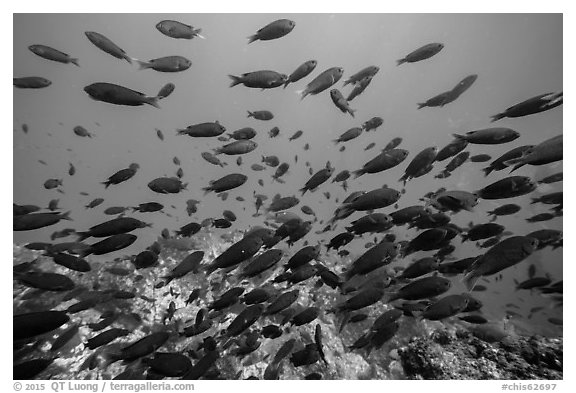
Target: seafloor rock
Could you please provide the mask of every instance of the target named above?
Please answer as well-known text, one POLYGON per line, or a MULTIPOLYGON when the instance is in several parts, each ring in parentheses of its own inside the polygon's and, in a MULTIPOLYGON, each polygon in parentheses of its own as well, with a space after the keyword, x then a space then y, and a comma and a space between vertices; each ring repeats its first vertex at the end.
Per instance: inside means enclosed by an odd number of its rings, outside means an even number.
POLYGON ((477 338, 467 332, 460 331, 456 334, 444 329, 439 329, 428 337, 415 337, 404 347, 400 348, 398 352, 407 378, 414 379, 507 379, 511 380, 558 379, 563 379, 563 338, 525 337, 517 336, 508 338, 496 343, 488 343, 477 338))

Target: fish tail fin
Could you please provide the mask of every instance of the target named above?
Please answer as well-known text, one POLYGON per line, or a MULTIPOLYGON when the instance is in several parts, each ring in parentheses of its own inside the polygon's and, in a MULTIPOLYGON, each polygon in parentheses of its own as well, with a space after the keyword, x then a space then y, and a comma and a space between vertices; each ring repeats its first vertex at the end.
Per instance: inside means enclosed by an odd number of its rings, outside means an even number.
POLYGON ((463 135, 458 134, 454 133, 452 134, 456 139, 456 140, 460 141, 462 140, 466 140, 466 137, 463 135))
POLYGON ((248 40, 248 44, 249 44, 257 40, 258 40, 258 36, 255 34, 256 35, 252 35, 248 37, 247 37, 249 41, 248 40))
POLYGON ((399 65, 406 63, 406 59, 404 58, 402 59, 397 60, 397 66, 401 66, 399 65))
POLYGON ((277 178, 279 179, 276 179, 277 182, 283 184, 285 184, 285 181, 281 179, 277 178))
POLYGON ((354 113, 358 110, 352 109, 348 109, 348 112, 354 119, 355 117, 354 113))
POLYGON ((525 157, 520 157, 514 159, 508 160, 504 162, 504 165, 509 166, 515 166, 511 169, 510 173, 511 173, 517 169, 525 165, 524 158, 525 157))
POLYGON ((465 276, 462 281, 467 288, 469 292, 474 288, 477 282, 480 278, 481 277, 478 273, 473 270, 468 273, 465 276))
POLYGON ((349 320, 351 315, 351 313, 349 312, 345 312, 347 313, 344 313, 342 320, 340 324, 338 332, 341 333, 343 329, 349 320))
POLYGON ((206 187, 202 188, 202 189, 204 192, 204 196, 208 195, 212 190, 211 186, 206 187))
POLYGON ((469 237, 467 233, 462 233, 461 236, 462 238, 462 242, 468 241, 469 239, 469 237))
POLYGON ((90 246, 89 248, 81 251, 80 252, 78 255, 80 258, 84 258, 93 253, 90 246))
POLYGON ((381 300, 385 303, 389 303, 400 298, 398 292, 386 292, 381 300))
POLYGON ((503 118, 507 116, 506 115, 505 113, 501 113, 491 116, 491 122, 494 122, 503 118))
POLYGON ((286 80, 288 81, 284 82, 283 88, 285 89, 291 82, 292 81, 286 80))
POLYGON ((338 139, 333 139, 332 142, 334 142, 335 146, 336 145, 341 141, 338 139))
POLYGON ((533 198, 535 197, 531 198, 531 200, 530 204, 534 204, 540 202, 540 198, 533 198))
POLYGON ((72 211, 68 211, 60 215, 60 220, 64 220, 73 221, 73 219, 69 216, 71 212, 72 211))
POLYGON ((300 188, 302 189, 298 190, 302 192, 301 196, 303 196, 306 192, 308 190, 305 186, 304 188, 300 188))
POLYGON ((482 169, 482 170, 484 173, 485 177, 489 175, 494 169, 493 167, 489 166, 482 169))
POLYGON ((137 69, 141 70, 148 69, 153 67, 152 63, 146 61, 142 61, 137 59, 132 59, 138 64, 139 68, 137 69))
POLYGON ((237 76, 231 75, 229 74, 228 76, 232 81, 229 87, 233 87, 237 85, 242 83, 242 78, 237 76))
POLYGON ((69 59, 70 63, 71 63, 79 67, 80 67, 79 63, 79 59, 77 58, 71 58, 69 59))
POLYGON ((131 57, 126 54, 125 53, 123 57, 129 64, 133 64, 133 60, 137 60, 131 57))
POLYGON ((427 106, 426 103, 418 103, 418 105, 417 103, 418 107, 417 109, 421 109, 427 106))
POLYGON ((355 177, 354 177, 355 179, 361 176, 366 173, 362 170, 364 169, 360 169, 352 172, 353 173, 355 177))
POLYGON ((105 185, 105 189, 107 189, 110 185, 111 183, 107 181, 103 182, 100 183, 105 185))
POLYGON ((301 96, 301 100, 303 100, 309 93, 305 89, 303 90, 296 90, 295 93, 301 96))
POLYGON ((146 96, 144 99, 145 103, 146 103, 154 107, 159 109, 161 108, 158 102, 160 98, 161 97, 155 96, 146 96))
POLYGON ((78 239, 76 239, 80 242, 90 237, 91 235, 90 236, 89 232, 76 232, 76 235, 78 235, 78 239))
POLYGON ((192 31, 193 35, 198 37, 202 39, 206 39, 207 38, 200 34, 202 32, 202 28, 197 28, 199 29, 196 29, 192 31))
POLYGON ((251 117, 255 117, 254 113, 250 111, 247 111, 248 115, 247 117, 249 118, 251 117))

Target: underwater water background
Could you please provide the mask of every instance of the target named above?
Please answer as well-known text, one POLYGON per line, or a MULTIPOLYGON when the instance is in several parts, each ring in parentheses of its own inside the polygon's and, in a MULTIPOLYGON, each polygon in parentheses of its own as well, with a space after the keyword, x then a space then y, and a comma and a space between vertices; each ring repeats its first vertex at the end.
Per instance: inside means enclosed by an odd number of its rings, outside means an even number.
MULTIPOLYGON (((352 191, 373 189, 384 185, 401 190, 400 178, 412 157, 427 146, 443 147, 453 139, 452 134, 494 126, 512 128, 522 135, 515 142, 499 145, 467 145, 471 154, 487 153, 494 159, 515 146, 539 143, 563 132, 563 107, 529 116, 490 123, 490 116, 535 95, 562 90, 562 14, 14 14, 13 77, 39 75, 52 81, 52 86, 37 90, 14 89, 13 202, 46 207, 51 199, 59 198, 62 211, 71 211, 72 221, 32 231, 14 232, 13 243, 50 242, 50 233, 70 226, 80 231, 112 218, 101 213, 109 206, 132 206, 153 201, 164 203, 167 215, 159 213, 128 214, 154 225, 136 232, 139 239, 127 249, 93 259, 106 262, 120 256, 138 254, 158 238, 163 227, 173 232, 188 222, 220 217, 226 208, 239 217, 230 229, 211 229, 215 235, 262 225, 266 215, 255 217, 254 192, 268 196, 265 208, 275 194, 299 196, 300 204, 291 210, 303 217, 299 207, 309 205, 320 220, 328 221, 342 200, 352 191), (393 169, 349 180, 349 191, 330 181, 301 198, 298 191, 310 177, 306 161, 316 173, 329 161, 338 171, 359 169, 394 137, 403 137, 400 147, 410 152, 406 161, 393 169), (237 167, 236 156, 218 156, 229 165, 223 168, 208 163, 199 155, 225 144, 213 138, 190 138, 175 131, 193 124, 218 120, 230 132, 247 126, 256 129, 257 150, 242 156, 243 164, 237 167), (356 118, 341 112, 332 103, 328 91, 301 100, 298 93, 312 78, 329 67, 344 67, 344 76, 335 86, 346 96, 352 88, 341 84, 348 76, 371 64, 381 67, 370 86, 351 103, 356 118), (94 82, 111 82, 154 96, 165 83, 174 82, 176 91, 160 102, 161 110, 147 105, 137 107, 117 106, 92 100, 82 88, 94 82), (193 61, 190 69, 173 74, 140 69, 103 52, 87 40, 84 31, 96 31, 111 39, 132 57, 144 60, 179 54, 193 61), (319 62, 313 74, 287 87, 262 91, 241 86, 230 87, 229 75, 267 69, 289 74, 302 62, 313 59, 319 62), (447 90, 471 73, 479 78, 459 99, 441 108, 417 108, 417 104, 447 90), (201 29, 206 39, 178 40, 163 36, 154 26, 163 19, 174 19, 201 29), (213 180, 233 172, 245 173, 249 180, 223 200, 200 190, 213 180), (297 23, 293 31, 281 39, 248 43, 247 37, 269 22, 285 17, 297 23), (187 189, 177 194, 160 195, 145 186, 155 177, 174 176, 178 168, 171 160, 179 157, 187 189), (343 153, 332 141, 349 128, 358 126, 375 115, 384 118, 383 126, 346 143, 343 153), (271 181, 275 167, 257 173, 249 168, 264 155, 274 155, 291 166, 283 184, 271 181), (29 52, 28 45, 46 44, 79 59, 80 67, 48 61, 29 52), (397 66, 396 61, 423 44, 441 41, 445 49, 428 60, 397 66), (105 189, 101 182, 134 162, 141 166, 132 180, 105 189), (42 188, 47 178, 63 178, 63 194, 42 188), (247 117, 247 111, 270 110, 275 118, 266 122, 247 117), (198 212, 188 218, 185 200, 199 199, 198 212), (79 124, 95 135, 84 139, 72 133, 79 124), (88 211, 84 206, 98 196, 105 199, 103 204, 88 211), (269 139, 268 132, 274 125, 280 128, 280 136, 269 139), (297 129, 305 132, 298 140, 287 141, 297 129), (77 168, 74 176, 67 175, 69 162, 77 168), (155 129, 161 129, 166 140, 158 140, 155 129), (377 143, 373 150, 363 150, 371 142, 377 143), (22 124, 30 130, 22 133, 22 124)), ((562 317, 562 308, 552 308, 551 300, 531 291, 514 291, 514 280, 526 280, 528 265, 535 264, 538 276, 549 274, 556 281, 562 279, 562 249, 545 248, 513 268, 504 271, 502 281, 488 283, 488 291, 475 293, 484 304, 483 313, 488 319, 501 320, 506 314, 505 303, 516 303, 524 316, 532 306, 546 307, 532 318, 514 318, 513 323, 522 331, 551 336, 562 336, 562 327, 547 323, 548 317, 562 317)), ((433 178, 446 164, 437 162, 430 174, 410 181, 398 203, 399 208, 421 203, 418 198, 441 187, 474 191, 508 175, 506 171, 494 172, 486 178, 480 169, 489 163, 466 163, 445 180, 433 178)), ((463 211, 453 216, 452 222, 461 226, 489 221, 486 212, 506 203, 517 203, 524 208, 513 216, 499 218, 497 222, 518 236, 543 228, 563 230, 562 216, 543 223, 527 223, 524 219, 547 210, 547 205, 530 205, 528 196, 492 202, 482 199, 472 212, 463 211)), ((308 235, 290 248, 283 244, 290 254, 302 247, 302 241, 326 243, 360 215, 356 213, 330 232, 315 234, 326 225, 316 221, 308 235)), ((538 179, 562 170, 561 162, 540 167, 523 166, 515 174, 538 179)), ((353 257, 362 254, 374 235, 365 235, 346 246, 353 257)), ((457 259, 480 254, 483 250, 455 239, 457 259)), ((562 182, 540 186, 530 197, 562 190, 562 182)), ((413 238, 417 231, 393 227, 400 241, 413 238)), ((392 264, 403 265, 429 254, 420 252, 392 264)), ((450 294, 465 290, 459 278, 454 278, 450 294)), ((340 259, 333 250, 325 258, 340 259)), ((390 206, 379 211, 389 213, 395 210, 390 206)))

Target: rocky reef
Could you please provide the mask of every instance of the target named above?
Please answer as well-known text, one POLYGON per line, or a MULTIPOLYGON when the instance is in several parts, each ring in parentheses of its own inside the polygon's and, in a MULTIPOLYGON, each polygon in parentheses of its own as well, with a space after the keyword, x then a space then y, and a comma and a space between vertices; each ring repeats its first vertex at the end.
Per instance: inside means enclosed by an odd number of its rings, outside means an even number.
POLYGON ((483 340, 466 330, 457 330, 453 332, 445 329, 435 331, 428 337, 415 337, 405 346, 399 349, 398 354, 407 379, 477 379, 532 380, 540 379, 555 380, 563 378, 563 338, 546 338, 539 336, 526 337, 518 336, 514 337, 508 336, 494 343, 490 343, 483 340))

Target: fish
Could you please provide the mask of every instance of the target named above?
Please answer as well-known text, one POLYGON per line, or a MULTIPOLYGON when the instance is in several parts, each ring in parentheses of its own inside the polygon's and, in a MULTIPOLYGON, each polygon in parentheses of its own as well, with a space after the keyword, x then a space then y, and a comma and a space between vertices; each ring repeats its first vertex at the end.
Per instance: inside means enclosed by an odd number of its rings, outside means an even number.
POLYGON ((64 275, 56 273, 44 272, 34 271, 36 272, 27 272, 16 275, 17 280, 29 287, 50 291, 60 292, 72 290, 75 286, 75 283, 68 277, 64 275))
POLYGON ((302 79, 310 74, 314 70, 317 65, 317 60, 308 60, 296 68, 288 77, 284 85, 285 89, 290 83, 294 83, 302 79))
POLYGON ((103 35, 99 33, 91 31, 87 31, 85 34, 89 41, 93 43, 97 47, 103 51, 111 55, 116 58, 125 60, 131 64, 134 59, 126 54, 126 52, 109 39, 103 35))
POLYGON ((244 268, 240 274, 241 277, 253 277, 271 268, 279 262, 283 256, 283 251, 276 249, 270 249, 256 257, 247 265, 244 268))
POLYGON ((300 291, 296 288, 295 290, 282 293, 273 301, 266 308, 263 313, 263 315, 271 315, 276 314, 287 308, 297 300, 299 296, 300 291))
POLYGON ((131 208, 135 211, 138 211, 142 213, 147 212, 154 212, 162 210, 165 207, 161 204, 156 202, 149 202, 147 203, 142 203, 138 205, 140 206, 134 207, 131 208))
POLYGON ((369 76, 362 79, 354 84, 354 87, 346 99, 349 102, 364 92, 371 82, 373 78, 373 77, 369 76))
POLYGON ((344 81, 344 87, 348 84, 356 84, 366 78, 373 78, 378 72, 380 68, 377 66, 370 66, 366 67, 354 74, 344 81))
POLYGON ((463 281, 469 291, 473 289, 480 277, 493 275, 505 269, 520 263, 528 257, 537 249, 538 243, 537 239, 525 236, 512 236, 501 241, 491 248, 473 264, 467 273, 463 281))
POLYGON ((79 67, 80 67, 79 63, 78 58, 74 58, 67 54, 48 46, 35 44, 28 47, 29 50, 40 57, 57 62, 67 64, 71 63, 79 67))
POLYGON ((274 174, 272 176, 273 181, 277 181, 278 182, 283 183, 283 180, 280 179, 283 175, 287 173, 289 169, 289 164, 284 162, 277 167, 274 174))
POLYGON ((457 134, 452 135, 457 139, 464 139, 472 144, 490 144, 488 145, 507 143, 512 141, 520 137, 520 133, 516 131, 509 128, 488 128, 474 131, 470 131, 463 135, 457 134))
POLYGON ((13 219, 13 231, 26 231, 33 230, 56 224, 61 220, 72 220, 69 216, 70 212, 61 213, 57 212, 52 212, 50 213, 32 213, 21 215, 15 216, 13 219))
POLYGON ((528 177, 524 176, 510 176, 495 182, 477 191, 476 194, 480 198, 488 200, 511 198, 524 195, 530 193, 535 190, 538 185, 528 177))
POLYGON ((196 37, 204 39, 206 38, 201 35, 202 28, 194 29, 192 26, 184 24, 184 23, 172 20, 162 20, 155 25, 156 29, 163 34, 171 38, 180 39, 192 39, 196 37))
POLYGON ((538 181, 539 184, 552 184, 563 180, 563 172, 560 172, 553 174, 546 177, 538 181))
POLYGON ((239 140, 246 140, 254 138, 256 136, 256 132, 253 128, 249 127, 245 127, 228 134, 232 139, 239 140))
POLYGON ((534 145, 523 145, 510 150, 495 160, 490 163, 489 166, 482 169, 485 175, 488 176, 491 172, 495 171, 499 171, 507 168, 508 166, 507 162, 511 160, 519 158, 523 156, 527 152, 531 151, 534 147, 534 145))
POLYGON ((289 141, 291 141, 297 139, 302 135, 303 135, 303 131, 301 130, 299 130, 295 132, 289 139, 289 141))
MULTIPOLYGON (((384 123, 384 120, 380 117, 372 117, 372 118, 368 120, 362 124, 362 129, 368 132, 372 130, 376 130, 379 127, 384 123)), ((364 150, 368 150, 368 147, 367 149, 364 150)))
POLYGON ((485 162, 491 160, 492 157, 490 155, 486 154, 476 154, 478 155, 471 156, 470 159, 471 162, 485 162))
POLYGON ((309 95, 316 95, 331 87, 340 80, 343 74, 344 70, 342 67, 332 67, 327 69, 321 73, 309 83, 306 87, 300 94, 302 99, 309 95))
POLYGON ((354 114, 356 110, 351 109, 348 102, 344 97, 341 92, 337 89, 331 89, 330 91, 330 95, 332 100, 335 105, 340 111, 344 113, 348 113, 354 118, 354 114))
POLYGON ((129 167, 121 170, 115 173, 109 177, 106 181, 102 183, 107 189, 111 184, 116 185, 126 181, 132 178, 136 173, 139 168, 139 164, 135 163, 131 163, 129 167))
POLYGON ((387 300, 390 302, 398 299, 411 300, 418 300, 430 298, 440 295, 448 291, 451 286, 450 280, 439 276, 432 276, 430 277, 426 277, 413 281, 402 287, 387 300))
POLYGON ((204 251, 195 251, 187 256, 176 266, 172 269, 168 275, 160 277, 166 280, 166 284, 170 283, 172 280, 184 277, 186 275, 191 272, 195 274, 198 273, 202 261, 204 257, 204 251))
POLYGON ((274 21, 259 29, 255 34, 248 37, 248 44, 259 40, 262 41, 267 41, 277 39, 283 37, 288 34, 293 30, 295 26, 295 22, 291 20, 287 19, 280 19, 275 21, 274 21))
POLYGON ((255 304, 246 307, 243 311, 239 313, 235 319, 229 325, 226 330, 226 335, 230 337, 237 336, 241 334, 259 319, 262 314, 264 310, 264 306, 261 304, 255 304))
POLYGON ((75 126, 73 129, 74 134, 75 134, 81 137, 87 137, 92 138, 93 136, 93 134, 89 133, 84 127, 80 126, 75 126))
POLYGON ((479 196, 475 193, 471 193, 466 191, 453 190, 451 191, 442 191, 437 193, 433 193, 430 197, 428 203, 433 206, 442 211, 450 211, 457 212, 464 210, 472 212, 474 207, 478 204, 478 200, 479 196))
POLYGON ((29 360, 13 365, 13 378, 20 380, 29 380, 33 379, 42 372, 46 369, 53 363, 54 359, 52 358, 40 358, 29 360))
POLYGON ((513 106, 508 108, 503 112, 492 116, 492 122, 505 118, 516 118, 526 116, 545 111, 555 108, 563 103, 563 92, 551 92, 549 93, 544 93, 526 100, 513 106))
POLYGON ((398 254, 398 248, 394 243, 383 241, 372 247, 354 261, 348 269, 345 274, 346 279, 349 280, 356 275, 365 275, 373 271, 391 263, 395 259, 398 254))
POLYGON ((186 189, 188 183, 182 183, 179 178, 169 177, 161 177, 153 180, 148 183, 148 188, 153 191, 158 193, 165 194, 169 193, 174 194, 186 189))
POLYGON ((22 89, 38 89, 45 88, 51 85, 52 83, 51 81, 45 78, 37 76, 30 76, 26 77, 13 77, 13 86, 22 89))
MULTIPOLYGON (((139 70, 152 69, 159 72, 180 72, 188 69, 193 64, 190 60, 182 56, 168 56, 165 57, 154 59, 147 61, 136 60, 139 66, 139 70)), ((162 95, 162 98, 166 98, 166 95, 162 95)))
POLYGON ((440 43, 431 43, 423 46, 411 52, 407 55, 401 59, 397 60, 397 66, 401 65, 405 63, 413 63, 421 61, 432 57, 438 53, 444 48, 444 44, 440 43))
POLYGON ((504 164, 508 166, 514 166, 510 172, 512 172, 525 165, 539 166, 563 160, 563 135, 561 134, 544 141, 530 149, 526 150, 521 157, 508 160, 504 164))
POLYGON ((233 87, 239 84, 242 84, 246 87, 250 88, 269 89, 281 86, 287 81, 288 77, 287 75, 279 73, 275 71, 267 70, 260 70, 241 74, 240 76, 228 75, 232 81, 229 87, 233 87))
POLYGON ((351 223, 351 226, 347 227, 346 226, 346 230, 357 235, 361 235, 365 233, 374 233, 383 232, 389 230, 394 225, 390 216, 382 213, 373 213, 365 216, 351 223))
POLYGON ((272 167, 276 167, 278 166, 280 162, 278 157, 273 155, 269 156, 262 156, 262 162, 263 162, 268 166, 272 167))
POLYGON ((422 316, 424 319, 435 320, 442 320, 453 316, 463 311, 468 306, 468 298, 459 294, 452 294, 444 297, 433 303, 423 311, 422 316))
POLYGON ((453 88, 451 92, 453 97, 454 96, 456 100, 457 98, 471 87, 477 79, 479 75, 473 74, 468 76, 463 79, 453 88))
POLYGON ((202 188, 206 193, 213 191, 217 193, 221 193, 241 186, 247 181, 248 177, 245 175, 237 173, 233 173, 225 176, 221 178, 210 182, 209 186, 202 188))
POLYGON ((259 111, 253 111, 255 112, 248 111, 247 110, 249 119, 251 117, 258 120, 262 120, 265 121, 273 119, 274 117, 273 113, 269 111, 265 110, 261 110, 259 111))
POLYGON ((97 255, 101 255, 109 253, 123 249, 129 246, 137 240, 137 236, 132 234, 124 233, 113 235, 105 239, 93 244, 89 246, 89 248, 80 252, 80 257, 85 257, 91 254, 97 255))
POLYGON ((258 145, 257 143, 251 140, 246 140, 238 140, 231 143, 223 146, 214 150, 216 155, 220 154, 231 155, 247 154, 256 149, 258 145))
POLYGON ((269 236, 269 232, 266 230, 249 233, 240 240, 232 245, 212 261, 213 262, 206 267, 206 274, 210 275, 214 270, 234 267, 253 256, 258 252, 264 243, 263 237, 269 236))
POLYGON ((95 198, 85 206, 86 209, 90 209, 98 206, 104 202, 104 198, 95 198))
POLYGON ((273 128, 269 130, 268 134, 270 138, 274 138, 278 136, 280 132, 280 129, 277 127, 273 127, 273 128))
POLYGON ((159 109, 160 107, 158 103, 159 97, 155 96, 147 96, 137 91, 115 84, 104 82, 98 82, 84 87, 84 91, 93 99, 95 100, 117 105, 134 106, 140 106, 147 104, 159 109))
POLYGON ((80 272, 86 272, 91 271, 91 267, 89 263, 85 259, 72 255, 60 252, 60 253, 51 254, 53 261, 57 264, 65 267, 72 270, 80 272))
POLYGON ((170 377, 181 377, 188 373, 192 367, 192 363, 189 357, 179 353, 159 352, 155 352, 153 358, 146 358, 143 362, 155 373, 161 376, 170 377))
MULTIPOLYGON (((158 99, 163 99, 168 97, 169 96, 173 93, 175 89, 175 85, 172 83, 168 83, 162 87, 157 94, 158 99)), ((163 136, 161 131, 158 129, 156 129, 158 138, 162 140, 163 140, 163 136)))
POLYGON ((331 167, 329 161, 325 168, 317 172, 305 183, 304 187, 300 189, 303 196, 308 190, 313 191, 318 187, 328 180, 331 176, 335 169, 335 168, 331 167))
POLYGON ((473 226, 466 231, 466 233, 462 234, 462 242, 469 240, 474 241, 485 239, 496 236, 500 235, 505 230, 504 226, 494 223, 487 223, 483 224, 480 224, 473 226))
POLYGON ((63 185, 63 180, 61 179, 56 179, 52 178, 54 179, 49 179, 44 182, 44 188, 49 190, 52 189, 56 188, 63 185))
POLYGON ((79 324, 74 324, 66 330, 61 333, 52 344, 50 351, 53 352, 57 351, 63 347, 73 338, 78 334, 79 330, 79 324))
POLYGON ((13 315, 13 340, 18 340, 27 339, 47 333, 56 329, 68 322, 70 319, 66 313, 62 311, 46 310, 47 311, 42 311, 13 315))
POLYGON ((438 270, 439 264, 439 260, 434 257, 426 257, 417 260, 412 263, 406 267, 398 277, 402 279, 412 279, 420 277, 424 275, 432 272, 438 270))
POLYGON ((384 151, 377 156, 371 160, 365 163, 362 168, 352 172, 355 176, 357 178, 366 174, 373 174, 377 173, 393 168, 403 162, 407 157, 409 153, 407 150, 401 149, 391 149, 384 151))

